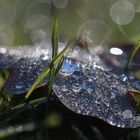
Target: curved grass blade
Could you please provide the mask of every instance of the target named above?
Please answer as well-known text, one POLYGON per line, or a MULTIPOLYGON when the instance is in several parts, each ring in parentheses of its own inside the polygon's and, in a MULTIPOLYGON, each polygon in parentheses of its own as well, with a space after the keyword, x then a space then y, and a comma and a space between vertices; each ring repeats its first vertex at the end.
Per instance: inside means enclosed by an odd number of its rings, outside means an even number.
POLYGON ((129 70, 130 64, 134 56, 140 47, 140 40, 138 40, 134 47, 131 51, 129 55, 128 60, 126 66, 126 68, 124 69, 129 70))
POLYGON ((16 114, 17 115, 27 109, 31 107, 34 107, 35 105, 39 105, 43 103, 48 102, 48 99, 46 97, 42 97, 42 98, 35 99, 28 102, 23 103, 9 109, 1 113, 0 114, 0 121, 6 120, 8 118, 12 118, 12 115, 14 118, 16 114))
POLYGON ((37 86, 38 85, 39 85, 42 80, 47 76, 50 71, 50 67, 53 65, 56 65, 63 57, 66 52, 70 46, 74 44, 74 42, 73 41, 69 41, 68 43, 61 53, 57 56, 55 60, 51 62, 51 64, 46 68, 45 68, 38 78, 36 80, 32 86, 30 88, 25 97, 27 100, 31 94, 37 86))

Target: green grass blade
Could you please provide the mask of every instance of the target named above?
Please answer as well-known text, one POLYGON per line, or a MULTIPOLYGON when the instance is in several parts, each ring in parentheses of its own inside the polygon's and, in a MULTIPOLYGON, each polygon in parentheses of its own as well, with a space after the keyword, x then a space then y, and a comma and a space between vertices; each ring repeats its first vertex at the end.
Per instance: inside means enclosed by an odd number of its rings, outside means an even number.
POLYGON ((48 96, 51 94, 52 86, 55 76, 55 69, 53 65, 51 66, 50 67, 51 70, 50 73, 48 85, 48 96))
POLYGON ((55 76, 57 74, 61 67, 63 63, 64 59, 64 56, 59 62, 57 66, 55 72, 55 76))
POLYGON ((140 40, 138 40, 138 41, 135 45, 133 49, 131 51, 129 55, 128 60, 126 65, 126 69, 127 71, 130 67, 130 64, 134 56, 140 47, 140 40))
POLYGON ((52 65, 57 65, 55 64, 59 63, 60 59, 61 60, 68 49, 69 48, 75 44, 75 41, 71 40, 70 40, 67 44, 65 48, 64 48, 62 52, 61 50, 61 52, 52 63, 54 64, 52 65))
POLYGON ((47 98, 45 97, 40 97, 42 98, 35 99, 28 102, 28 105, 27 103, 23 103, 14 107, 13 107, 9 110, 19 110, 27 106, 30 106, 35 105, 44 101, 47 101, 47 98))
POLYGON ((53 49, 52 55, 52 59, 53 61, 56 57, 58 53, 58 23, 57 16, 55 16, 54 23, 53 22, 53 27, 52 40, 52 51, 53 49))
POLYGON ((43 71, 34 83, 29 90, 26 95, 25 98, 28 99, 31 94, 37 86, 44 78, 50 71, 50 66, 48 66, 48 67, 43 70, 43 71))
MULTIPOLYGON (((57 57, 58 51, 58 23, 56 15, 55 17, 53 25, 53 29, 52 40, 52 60, 53 60, 57 57)), ((50 72, 48 86, 48 96, 51 94, 52 86, 55 76, 55 69, 54 65, 51 65, 50 70, 51 68, 50 72)))

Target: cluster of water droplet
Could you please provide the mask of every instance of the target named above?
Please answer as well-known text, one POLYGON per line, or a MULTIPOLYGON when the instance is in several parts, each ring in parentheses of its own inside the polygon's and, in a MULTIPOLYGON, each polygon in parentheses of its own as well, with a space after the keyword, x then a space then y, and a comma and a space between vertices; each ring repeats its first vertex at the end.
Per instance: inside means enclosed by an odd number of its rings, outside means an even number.
POLYGON ((127 93, 129 82, 128 83, 129 78, 124 74, 121 74, 120 77, 114 75, 114 74, 107 72, 99 67, 94 67, 96 66, 91 63, 85 64, 70 58, 65 58, 63 65, 60 71, 60 74, 56 79, 54 86, 54 90, 59 99, 69 108, 74 111, 81 114, 95 116, 104 120, 108 122, 109 124, 114 125, 120 127, 133 127, 133 123, 134 123, 136 123, 140 124, 140 120, 139 119, 135 119, 135 112, 134 105, 130 99, 127 93), (133 122, 129 124, 129 123, 132 118, 133 122))

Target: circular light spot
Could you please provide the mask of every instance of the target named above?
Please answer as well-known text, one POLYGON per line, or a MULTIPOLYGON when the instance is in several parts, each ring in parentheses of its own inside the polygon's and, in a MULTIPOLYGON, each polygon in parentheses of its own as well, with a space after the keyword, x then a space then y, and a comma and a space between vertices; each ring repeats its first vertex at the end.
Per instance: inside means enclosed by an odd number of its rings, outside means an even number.
POLYGON ((135 11, 134 6, 131 2, 124 0, 119 0, 117 1, 113 4, 111 8, 110 13, 112 19, 116 24, 123 25, 129 24, 133 19, 135 15, 135 11))
POLYGON ((50 3, 46 4, 38 3, 40 2, 34 1, 36 2, 31 2, 27 5, 30 5, 25 9, 27 9, 25 13, 25 17, 23 19, 24 21, 23 22, 24 26, 30 28, 30 29, 39 28, 46 25, 50 20, 51 18, 51 5, 50 3))
POLYGON ((32 16, 26 17, 25 22, 25 26, 32 29, 34 28, 38 28, 44 26, 46 23, 47 25, 48 19, 48 17, 44 15, 34 15, 32 16))
POLYGON ((135 9, 135 12, 140 12, 140 0, 127 0, 130 2, 134 5, 135 9))
POLYGON ((125 120, 126 119, 132 118, 133 115, 131 110, 127 109, 122 113, 122 114, 125 120))
POLYGON ((52 0, 53 3, 55 7, 60 9, 65 8, 68 4, 69 0, 52 0))
POLYGON ((89 20, 82 24, 78 30, 77 34, 77 38, 81 38, 87 42, 89 43, 93 43, 95 45, 99 45, 103 43, 107 37, 109 32, 110 32, 110 26, 103 21, 98 19, 93 19, 95 20, 89 20))
POLYGON ((110 53, 114 55, 122 55, 123 53, 123 51, 121 49, 117 48, 113 47, 115 48, 111 48, 110 51, 110 53))
POLYGON ((1 0, 0 3, 0 26, 2 24, 6 25, 10 25, 10 24, 14 23, 16 14, 15 10, 15 6, 13 2, 11 1, 5 0, 1 0))
POLYGON ((33 43, 39 43, 45 40, 46 40, 47 36, 46 38, 46 34, 43 30, 39 29, 40 30, 34 30, 31 34, 31 39, 33 43))
POLYGON ((12 27, 10 26, 5 25, 1 25, 0 28, 0 45, 2 45, 9 46, 10 44, 10 46, 13 45, 14 37, 15 37, 13 33, 12 27))

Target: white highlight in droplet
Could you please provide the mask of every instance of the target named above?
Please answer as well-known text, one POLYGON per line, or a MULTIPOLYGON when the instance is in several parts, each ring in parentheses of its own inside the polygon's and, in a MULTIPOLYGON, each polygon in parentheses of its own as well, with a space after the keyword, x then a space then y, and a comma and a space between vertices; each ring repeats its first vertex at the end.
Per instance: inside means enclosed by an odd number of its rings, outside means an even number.
POLYGON ((52 0, 53 3, 55 7, 61 9, 65 8, 68 4, 69 0, 52 0))
POLYGON ((113 47, 115 48, 111 48, 110 51, 110 53, 114 55, 122 55, 123 53, 123 51, 121 49, 117 48, 113 47))
POLYGON ((133 19, 135 16, 135 10, 134 6, 131 2, 124 0, 119 0, 115 2, 112 6, 110 10, 110 14, 112 19, 116 24, 123 25, 129 24, 133 19))

